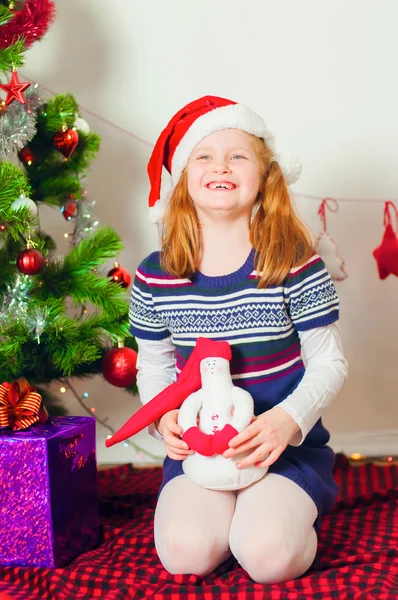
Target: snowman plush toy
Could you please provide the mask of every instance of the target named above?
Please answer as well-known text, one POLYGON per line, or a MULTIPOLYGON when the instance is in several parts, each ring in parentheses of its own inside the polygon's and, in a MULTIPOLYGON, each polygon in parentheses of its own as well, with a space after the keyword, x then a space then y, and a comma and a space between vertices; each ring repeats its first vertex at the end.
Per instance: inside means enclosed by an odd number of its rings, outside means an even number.
POLYGON ((182 438, 194 452, 183 460, 182 468, 185 474, 199 486, 216 490, 231 490, 244 488, 262 478, 267 473, 267 468, 250 466, 243 469, 236 469, 236 463, 249 454, 252 449, 233 457, 226 458, 222 455, 228 448, 229 441, 249 425, 253 416, 253 400, 250 394, 233 384, 230 371, 231 348, 227 342, 198 338, 196 345, 180 374, 177 381, 170 385, 132 416, 123 427, 105 442, 108 447, 130 437, 157 419, 170 410, 179 408, 178 422, 183 430, 182 438))

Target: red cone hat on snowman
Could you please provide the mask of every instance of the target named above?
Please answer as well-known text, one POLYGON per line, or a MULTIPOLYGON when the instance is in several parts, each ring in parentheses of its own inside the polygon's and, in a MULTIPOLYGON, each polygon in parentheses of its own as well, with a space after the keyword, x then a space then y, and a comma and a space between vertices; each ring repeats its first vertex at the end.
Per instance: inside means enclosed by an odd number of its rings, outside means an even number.
POLYGON ((146 404, 139 409, 112 437, 106 440, 105 445, 109 447, 126 439, 134 435, 158 419, 167 412, 174 409, 180 408, 184 400, 192 393, 200 389, 201 385, 200 362, 204 359, 210 357, 219 357, 231 361, 231 348, 228 342, 224 341, 218 341, 200 337, 197 339, 196 344, 183 368, 180 373, 177 381, 171 384, 146 404))

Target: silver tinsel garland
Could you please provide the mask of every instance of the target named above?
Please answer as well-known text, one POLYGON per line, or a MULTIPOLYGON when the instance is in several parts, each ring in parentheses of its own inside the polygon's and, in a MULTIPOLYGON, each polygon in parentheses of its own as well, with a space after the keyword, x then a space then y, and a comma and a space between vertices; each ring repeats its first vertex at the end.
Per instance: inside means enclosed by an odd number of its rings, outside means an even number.
POLYGON ((0 331, 3 326, 5 328, 11 324, 13 320, 21 320, 25 321, 28 311, 29 297, 33 283, 32 278, 27 275, 21 274, 18 273, 15 278, 13 284, 8 285, 0 303, 0 331))
POLYGON ((88 237, 99 225, 99 221, 92 211, 97 201, 88 198, 86 190, 82 199, 77 202, 77 211, 75 224, 75 228, 73 234, 72 245, 75 246, 88 237))
POLYGON ((39 105, 45 102, 38 84, 33 84, 25 91, 26 104, 22 104, 18 102, 14 102, 0 111, 0 160, 9 160, 21 150, 33 138, 36 133, 36 111, 39 105))

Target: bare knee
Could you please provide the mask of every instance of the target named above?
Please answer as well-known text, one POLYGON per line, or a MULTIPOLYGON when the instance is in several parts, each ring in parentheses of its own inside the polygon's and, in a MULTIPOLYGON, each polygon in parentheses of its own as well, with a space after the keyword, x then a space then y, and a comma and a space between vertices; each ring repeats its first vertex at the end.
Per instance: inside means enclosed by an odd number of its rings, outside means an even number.
POLYGON ((235 548, 232 542, 231 547, 233 553, 241 565, 255 582, 263 584, 268 584, 285 582, 296 578, 306 572, 313 562, 316 553, 317 545, 317 537, 315 531, 312 529, 308 538, 305 543, 296 547, 288 543, 286 539, 276 537, 272 539, 264 540, 259 540, 246 546, 242 539, 240 546, 235 548))
POLYGON ((227 542, 223 543, 222 540, 196 532, 193 536, 186 535, 182 532, 168 532, 162 531, 159 535, 155 536, 155 542, 157 553, 165 569, 171 574, 192 574, 204 576, 210 573, 230 556, 230 551, 227 542))

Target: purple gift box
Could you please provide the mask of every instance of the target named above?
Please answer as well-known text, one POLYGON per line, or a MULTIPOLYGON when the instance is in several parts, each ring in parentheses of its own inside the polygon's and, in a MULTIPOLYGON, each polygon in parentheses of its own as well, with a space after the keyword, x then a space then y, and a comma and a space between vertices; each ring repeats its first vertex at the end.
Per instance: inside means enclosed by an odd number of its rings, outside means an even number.
POLYGON ((98 544, 100 531, 95 442, 95 419, 91 417, 73 417, 52 417, 44 424, 34 425, 23 431, 0 430, 0 565, 18 565, 56 568, 63 566, 76 556, 98 544))

